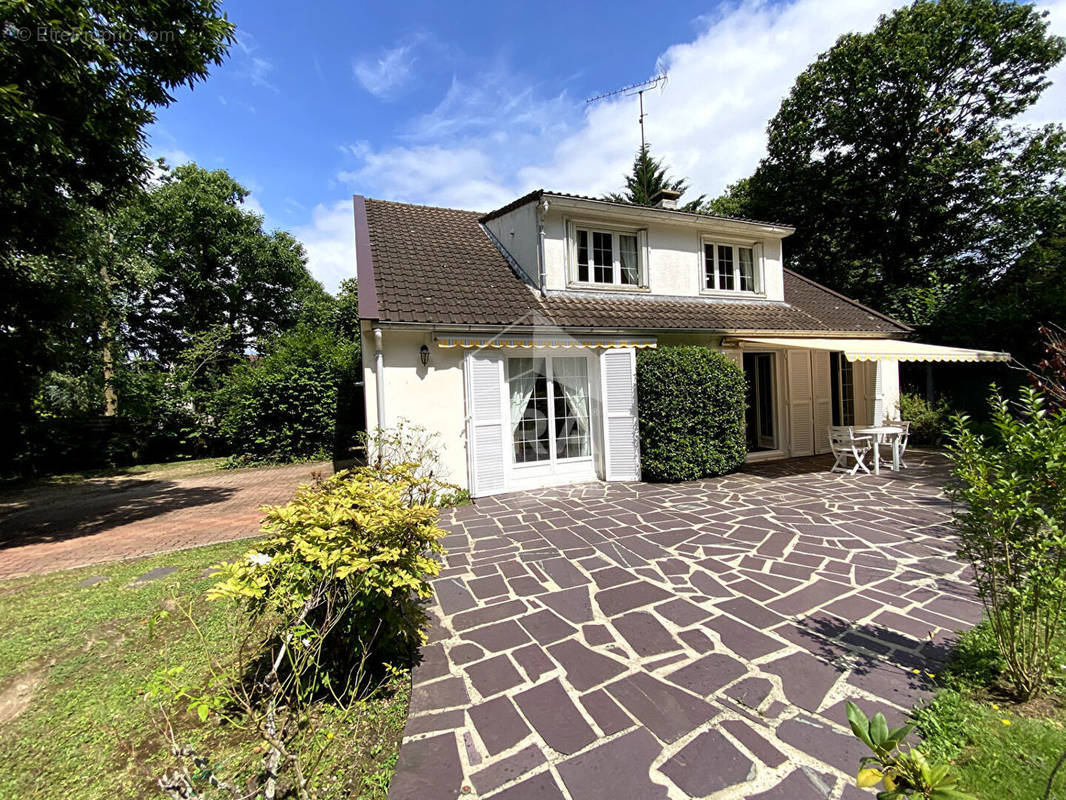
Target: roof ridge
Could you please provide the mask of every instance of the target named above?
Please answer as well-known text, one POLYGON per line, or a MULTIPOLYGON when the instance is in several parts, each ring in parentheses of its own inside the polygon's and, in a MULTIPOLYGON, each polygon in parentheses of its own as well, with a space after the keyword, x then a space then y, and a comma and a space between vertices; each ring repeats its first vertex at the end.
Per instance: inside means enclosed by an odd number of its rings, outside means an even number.
POLYGON ((468 209, 464 209, 445 206, 441 206, 380 199, 378 198, 364 197, 367 202, 375 203, 384 205, 401 206, 428 210, 467 214, 478 216, 484 215, 484 212, 468 209))

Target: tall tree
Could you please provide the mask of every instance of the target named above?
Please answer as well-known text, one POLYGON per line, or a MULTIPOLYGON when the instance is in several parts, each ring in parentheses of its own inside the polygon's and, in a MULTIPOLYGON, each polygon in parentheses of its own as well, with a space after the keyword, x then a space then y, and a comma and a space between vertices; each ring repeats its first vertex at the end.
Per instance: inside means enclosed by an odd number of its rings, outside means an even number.
POLYGON ((748 216, 777 219, 796 225, 797 233, 786 241, 791 265, 821 281, 919 325, 934 325, 970 288, 1003 275, 1053 223, 1061 207, 1057 196, 1066 165, 1063 130, 1055 124, 1035 129, 1009 123, 1035 102, 1048 85, 1047 73, 1066 54, 1066 42, 1048 32, 1048 20, 1032 6, 999 0, 920 0, 881 18, 872 33, 845 35, 801 74, 769 126, 768 153, 750 180, 717 202, 734 202, 748 216))
POLYGON ((304 306, 323 294, 322 286, 309 275, 303 246, 285 231, 264 232, 262 217, 244 206, 248 191, 223 170, 206 170, 192 163, 166 170, 158 183, 123 215, 123 235, 127 247, 136 248, 151 267, 152 276, 127 299, 125 348, 143 357, 173 364, 199 334, 220 329, 227 333, 223 345, 231 360, 241 357, 259 342, 295 324, 304 306))
POLYGON ((221 63, 234 32, 216 0, 0 0, 4 30, 0 40, 0 187, 0 254, 47 252, 65 220, 83 205, 106 209, 146 175, 150 164, 143 153, 144 128, 155 119, 155 108, 171 104, 175 88, 205 79, 210 65, 221 63))
POLYGON ((24 451, 34 418, 34 403, 44 375, 78 359, 100 329, 106 281, 91 256, 98 213, 126 202, 147 174, 149 164, 143 153, 144 127, 154 119, 155 108, 171 103, 175 89, 204 79, 210 66, 222 62, 234 32, 215 0, 0 0, 0 259, 0 369, 7 377, 0 389, 0 468, 9 467, 13 456, 24 451))
MULTIPOLYGON (((623 192, 606 194, 604 199, 615 202, 646 206, 654 205, 653 199, 658 192, 663 189, 675 191, 683 195, 688 189, 687 179, 674 179, 669 174, 669 168, 662 163, 662 159, 651 155, 649 143, 638 149, 631 171, 625 178, 625 188, 623 192)), ((703 203, 704 194, 680 206, 683 210, 698 211, 703 203)))

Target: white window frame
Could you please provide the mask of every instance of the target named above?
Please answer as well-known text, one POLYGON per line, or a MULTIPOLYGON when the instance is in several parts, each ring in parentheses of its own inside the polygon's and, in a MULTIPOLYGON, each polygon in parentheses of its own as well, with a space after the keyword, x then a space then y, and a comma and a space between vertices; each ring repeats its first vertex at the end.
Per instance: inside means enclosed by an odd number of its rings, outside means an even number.
POLYGON ((642 228, 630 228, 580 220, 567 220, 568 242, 568 284, 575 287, 625 291, 648 290, 648 276, 647 230, 642 228), (598 282, 593 279, 596 267, 592 261, 593 233, 610 234, 612 238, 612 282, 598 282), (621 283, 622 270, 620 256, 619 237, 623 235, 636 237, 636 243, 638 280, 636 284, 621 283), (582 230, 588 232, 589 258, 589 280, 580 280, 578 258, 578 230, 582 230))
POLYGON ((510 454, 510 468, 517 473, 533 471, 539 468, 549 467, 553 473, 557 465, 592 463, 595 452, 595 440, 593 433, 592 417, 594 412, 592 389, 593 382, 591 361, 588 353, 557 355, 532 353, 505 352, 503 356, 503 384, 505 407, 508 411, 506 426, 507 442, 510 454), (515 445, 509 410, 510 406, 510 376, 508 360, 514 358, 544 358, 545 362, 548 397, 548 430, 549 458, 534 461, 518 462, 515 458, 514 447, 515 445), (584 456, 558 457, 557 450, 554 382, 555 377, 553 360, 556 358, 575 358, 584 360, 586 369, 586 393, 589 406, 589 428, 587 432, 589 449, 589 454, 584 456))
POLYGON ((764 263, 761 242, 732 240, 720 237, 701 236, 699 249, 700 287, 701 294, 733 296, 737 295, 750 296, 759 296, 764 294, 764 263), (719 246, 732 248, 734 289, 722 288, 719 285, 719 246), (753 289, 748 290, 741 289, 739 252, 741 248, 752 250, 753 289), (707 287, 706 249, 710 245, 713 249, 713 286, 707 287))

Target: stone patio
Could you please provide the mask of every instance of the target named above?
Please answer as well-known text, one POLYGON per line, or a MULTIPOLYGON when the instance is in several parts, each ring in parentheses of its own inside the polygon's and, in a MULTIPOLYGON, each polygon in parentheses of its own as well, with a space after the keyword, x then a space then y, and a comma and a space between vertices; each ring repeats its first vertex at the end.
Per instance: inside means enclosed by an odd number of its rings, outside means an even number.
POLYGON ((765 464, 725 478, 678 485, 590 484, 497 497, 444 513, 448 557, 435 586, 434 625, 415 674, 410 714, 389 800, 477 797, 504 800, 635 800, 696 797, 771 800, 856 800, 873 796, 851 785, 864 749, 848 732, 843 705, 848 698, 900 725, 906 709, 928 693, 928 677, 942 662, 954 632, 975 622, 982 616, 946 525, 951 508, 941 493, 947 463, 939 456, 914 452, 904 473, 857 477, 830 474, 824 457, 765 464))

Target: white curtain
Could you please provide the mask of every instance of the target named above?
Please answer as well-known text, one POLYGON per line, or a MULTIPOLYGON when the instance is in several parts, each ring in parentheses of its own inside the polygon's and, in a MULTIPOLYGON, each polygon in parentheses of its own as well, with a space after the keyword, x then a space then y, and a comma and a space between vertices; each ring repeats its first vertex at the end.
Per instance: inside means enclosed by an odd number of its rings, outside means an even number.
MULTIPOLYGON (((566 403, 575 420, 582 442, 580 455, 584 456, 589 454, 589 395, 587 371, 587 365, 584 359, 567 357, 553 359, 553 370, 556 383, 562 387, 566 403)), ((574 437, 573 433, 566 432, 567 436, 574 437)))
POLYGON ((508 360, 509 375, 508 380, 510 395, 510 415, 513 436, 525 414, 530 399, 533 393, 537 376, 533 369, 533 358, 512 358, 508 360))
POLYGON ((621 283, 628 285, 639 285, 638 253, 637 236, 619 235, 619 249, 621 273, 621 283))

